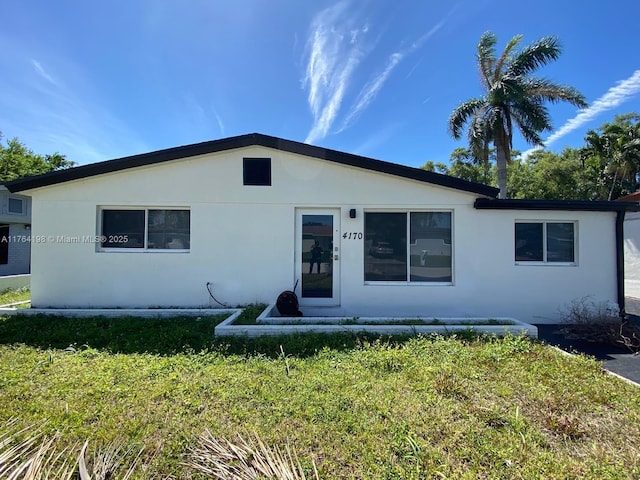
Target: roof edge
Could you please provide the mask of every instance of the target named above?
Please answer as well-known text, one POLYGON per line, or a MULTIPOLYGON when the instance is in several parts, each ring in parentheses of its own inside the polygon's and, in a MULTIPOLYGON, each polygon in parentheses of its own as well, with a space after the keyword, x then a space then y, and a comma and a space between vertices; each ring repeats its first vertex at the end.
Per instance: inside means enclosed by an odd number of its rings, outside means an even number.
POLYGON ((498 194, 498 189, 486 185, 416 168, 298 142, 256 133, 242 135, 155 151, 66 169, 35 176, 18 179, 6 184, 9 191, 16 192, 39 188, 133 168, 152 165, 178 159, 252 146, 261 146, 329 161, 336 163, 392 175, 495 198, 498 194))
POLYGON ((640 204, 631 202, 601 201, 563 200, 521 199, 499 199, 477 198, 474 203, 474 208, 478 209, 497 210, 527 210, 550 211, 592 211, 603 212, 610 211, 614 212, 627 211, 640 211, 640 204))

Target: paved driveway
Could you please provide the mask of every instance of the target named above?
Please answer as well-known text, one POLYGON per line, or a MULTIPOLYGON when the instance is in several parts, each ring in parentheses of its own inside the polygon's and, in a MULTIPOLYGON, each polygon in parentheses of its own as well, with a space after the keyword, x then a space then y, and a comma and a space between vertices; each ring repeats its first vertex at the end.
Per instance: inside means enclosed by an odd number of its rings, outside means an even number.
MULTIPOLYGON (((566 351, 583 353, 594 357, 603 362, 603 367, 608 370, 621 376, 640 384, 640 355, 635 355, 626 348, 597 344, 576 340, 568 340, 556 332, 556 331, 563 327, 560 325, 546 325, 538 324, 538 338, 551 345, 554 345, 566 351)), ((633 321, 640 321, 640 318, 636 317, 633 321)))

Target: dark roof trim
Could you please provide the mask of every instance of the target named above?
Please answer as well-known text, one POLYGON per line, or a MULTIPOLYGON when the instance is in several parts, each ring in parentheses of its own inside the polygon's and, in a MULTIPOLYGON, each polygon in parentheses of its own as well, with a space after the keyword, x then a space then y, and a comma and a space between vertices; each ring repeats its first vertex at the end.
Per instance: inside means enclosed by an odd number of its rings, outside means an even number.
POLYGON ((536 200, 514 199, 497 199, 477 198, 474 204, 475 209, 504 210, 534 210, 557 211, 640 211, 640 204, 627 202, 603 201, 554 200, 536 200))
POLYGON ((499 192, 496 188, 428 171, 306 144, 260 134, 255 133, 178 147, 75 167, 68 169, 20 179, 7 183, 7 188, 12 192, 16 192, 43 187, 113 172, 206 154, 251 146, 261 146, 330 161, 336 163, 365 169, 491 197, 496 197, 499 192))

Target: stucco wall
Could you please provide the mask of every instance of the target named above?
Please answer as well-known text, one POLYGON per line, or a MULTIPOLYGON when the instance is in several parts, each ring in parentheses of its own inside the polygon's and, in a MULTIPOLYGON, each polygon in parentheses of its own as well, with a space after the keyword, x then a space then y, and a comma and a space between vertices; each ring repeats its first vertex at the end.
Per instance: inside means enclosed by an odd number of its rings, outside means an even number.
POLYGON ((624 239, 625 271, 625 295, 636 299, 640 299, 640 212, 630 212, 626 214, 624 225, 624 239))
POLYGON ((293 286, 295 280, 294 257, 296 208, 339 208, 342 232, 362 232, 365 209, 412 210, 445 209, 453 212, 454 285, 367 285, 364 281, 364 240, 341 240, 339 262, 342 309, 352 315, 412 314, 434 316, 511 316, 526 321, 544 322, 557 320, 559 308, 574 298, 590 295, 597 299, 616 301, 614 213, 491 211, 473 209, 475 195, 259 147, 252 147, 95 177, 33 191, 33 235, 44 240, 32 244, 32 303, 37 307, 160 306, 191 306, 212 304, 204 284, 211 282, 217 298, 231 305, 274 301, 278 293, 293 286), (96 235, 98 206, 188 207, 191 211, 191 248, 189 252, 99 252, 94 244, 46 240, 50 237, 96 235), (514 221, 518 219, 577 221, 578 266, 514 265, 514 221), (242 186, 242 157, 272 157, 272 187, 242 186), (351 207, 358 211, 355 219, 348 218, 351 207))

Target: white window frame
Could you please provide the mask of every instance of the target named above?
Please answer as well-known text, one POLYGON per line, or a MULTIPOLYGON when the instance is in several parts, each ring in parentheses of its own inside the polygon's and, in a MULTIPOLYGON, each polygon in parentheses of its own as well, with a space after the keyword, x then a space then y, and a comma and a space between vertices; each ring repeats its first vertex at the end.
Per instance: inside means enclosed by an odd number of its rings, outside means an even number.
POLYGON ((513 252, 515 265, 522 266, 574 266, 578 266, 578 220, 565 220, 559 219, 551 220, 529 219, 516 219, 514 223, 513 234, 513 252), (543 227, 542 231, 543 249, 543 261, 535 261, 515 260, 515 245, 516 241, 515 230, 515 225, 519 223, 541 223, 543 227), (548 253, 547 244, 547 225, 555 223, 568 223, 573 224, 573 251, 574 262, 560 262, 548 261, 547 257, 548 253))
POLYGON ((99 206, 97 212, 97 234, 98 238, 102 236, 103 212, 113 210, 121 210, 144 211, 144 245, 142 248, 128 247, 102 247, 102 241, 96 241, 96 251, 101 252, 138 253, 190 253, 191 248, 179 249, 170 249, 148 248, 149 218, 149 210, 169 210, 190 211, 190 216, 189 243, 191 246, 191 208, 182 206, 173 206, 169 207, 163 206, 134 206, 128 205, 126 206, 99 206))
POLYGON ((8 197, 7 198, 7 214, 11 215, 15 215, 22 216, 26 215, 26 199, 20 197, 10 196, 8 197), (10 201, 12 200, 17 200, 21 202, 21 211, 19 212, 12 212, 10 209, 10 201))
POLYGON ((363 213, 363 259, 362 270, 364 278, 366 251, 365 247, 366 231, 366 213, 404 213, 407 219, 406 224, 406 228, 407 248, 406 252, 407 266, 407 279, 404 281, 392 281, 386 280, 378 281, 364 280, 364 285, 381 286, 455 286, 455 280, 455 217, 453 209, 416 209, 409 208, 405 209, 365 209, 363 213), (410 251, 411 247, 410 238, 410 230, 411 224, 410 217, 411 213, 450 213, 451 217, 451 281, 447 282, 436 282, 414 281, 410 281, 410 251))

